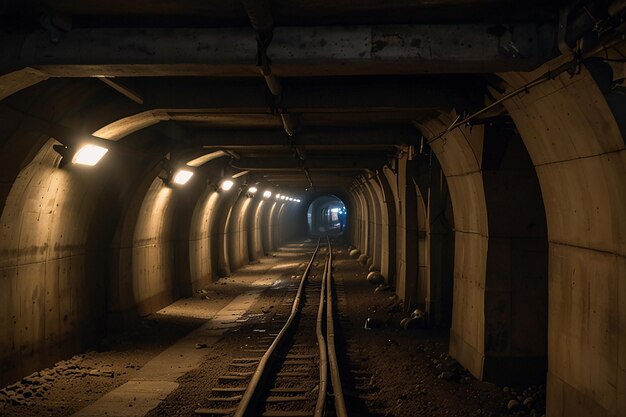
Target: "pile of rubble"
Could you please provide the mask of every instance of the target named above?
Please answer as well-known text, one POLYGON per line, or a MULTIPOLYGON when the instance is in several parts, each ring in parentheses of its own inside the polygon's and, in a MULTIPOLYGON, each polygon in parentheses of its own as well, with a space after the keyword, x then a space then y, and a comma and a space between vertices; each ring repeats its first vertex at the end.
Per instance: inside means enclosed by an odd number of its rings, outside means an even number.
POLYGON ((506 407, 509 413, 518 416, 545 417, 545 409, 546 393, 545 386, 541 385, 532 385, 530 386, 509 387, 507 386, 503 387, 503 392, 507 398, 506 399, 506 407))

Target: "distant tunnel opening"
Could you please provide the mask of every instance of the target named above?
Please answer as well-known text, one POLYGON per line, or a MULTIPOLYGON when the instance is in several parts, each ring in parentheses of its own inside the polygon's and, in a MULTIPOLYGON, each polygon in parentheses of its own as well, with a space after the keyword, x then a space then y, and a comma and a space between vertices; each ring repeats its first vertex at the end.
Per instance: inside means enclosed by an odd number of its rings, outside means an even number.
POLYGON ((318 197, 310 204, 307 211, 307 219, 309 228, 309 232, 313 235, 328 234, 342 234, 346 228, 347 210, 344 203, 338 197, 331 195, 318 197))

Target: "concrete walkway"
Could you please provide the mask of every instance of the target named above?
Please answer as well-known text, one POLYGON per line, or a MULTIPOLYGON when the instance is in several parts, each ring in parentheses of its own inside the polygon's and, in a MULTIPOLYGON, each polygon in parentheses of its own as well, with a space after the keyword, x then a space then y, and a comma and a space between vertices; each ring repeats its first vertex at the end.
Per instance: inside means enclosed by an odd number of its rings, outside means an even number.
POLYGON ((238 296, 223 308, 206 323, 178 341, 150 361, 128 382, 109 392, 93 403, 73 415, 79 417, 91 416, 106 417, 116 416, 137 417, 146 415, 150 410, 154 408, 170 393, 178 387, 177 379, 184 374, 197 368, 205 358, 207 349, 195 349, 196 343, 203 343, 210 346, 216 343, 227 330, 240 325, 237 320, 241 318, 254 303, 265 289, 271 286, 281 276, 280 272, 272 273, 271 268, 263 278, 253 282, 249 290, 238 296))

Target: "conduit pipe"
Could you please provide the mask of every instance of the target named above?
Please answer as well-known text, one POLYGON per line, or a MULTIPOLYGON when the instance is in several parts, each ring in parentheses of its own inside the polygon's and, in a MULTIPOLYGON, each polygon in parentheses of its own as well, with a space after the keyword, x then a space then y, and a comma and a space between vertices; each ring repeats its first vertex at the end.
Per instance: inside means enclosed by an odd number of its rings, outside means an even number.
POLYGON ((624 33, 626 24, 622 24, 615 28, 613 33, 605 38, 599 45, 584 53, 575 53, 572 59, 552 70, 549 70, 540 76, 533 80, 504 95, 492 103, 476 112, 460 120, 460 116, 449 127, 432 138, 427 140, 426 143, 430 144, 440 139, 452 130, 465 125, 475 118, 481 115, 502 103, 517 96, 522 93, 527 92, 532 88, 554 79, 563 73, 569 71, 572 75, 576 73, 578 67, 582 64, 584 60, 593 56, 609 48, 613 45, 618 42, 624 41, 624 33))
MULTIPOLYGON (((249 18, 252 27, 257 33, 257 45, 258 49, 257 56, 257 65, 272 95, 279 101, 282 93, 282 86, 279 79, 271 74, 271 62, 267 54, 267 50, 273 37, 273 32, 274 22, 271 12, 270 5, 268 0, 243 0, 243 5, 249 18)), ((293 136, 295 131, 293 124, 293 120, 285 112, 280 112, 279 114, 285 130, 289 136, 293 136)))
MULTIPOLYGON (((271 72, 271 61, 267 54, 267 50, 273 37, 273 31, 274 23, 271 11, 269 0, 242 0, 243 5, 249 18, 252 27, 257 33, 257 65, 268 87, 276 102, 276 108, 285 131, 290 138, 295 135, 296 125, 294 118, 289 114, 279 105, 282 97, 282 86, 279 78, 275 77, 271 72)), ((310 174, 304 165, 303 170, 312 188, 313 184, 310 174)), ((303 162, 304 158, 298 153, 297 158, 303 162)))

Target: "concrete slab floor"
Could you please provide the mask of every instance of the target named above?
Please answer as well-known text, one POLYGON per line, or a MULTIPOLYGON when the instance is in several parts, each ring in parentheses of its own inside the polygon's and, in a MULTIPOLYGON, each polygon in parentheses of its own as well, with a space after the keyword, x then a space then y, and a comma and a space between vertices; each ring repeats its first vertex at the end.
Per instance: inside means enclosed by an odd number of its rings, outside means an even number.
POLYGON ((263 278, 253 282, 250 290, 238 296, 222 309, 203 325, 175 343, 145 365, 130 381, 108 393, 92 404, 75 413, 75 417, 98 416, 143 416, 153 408, 173 390, 178 387, 177 379, 185 373, 197 367, 205 357, 205 351, 196 348, 196 344, 213 345, 228 330, 239 325, 236 320, 240 319, 262 292, 280 278, 280 274, 271 273, 271 268, 263 278))

